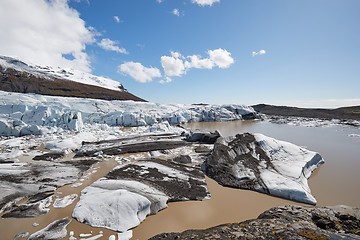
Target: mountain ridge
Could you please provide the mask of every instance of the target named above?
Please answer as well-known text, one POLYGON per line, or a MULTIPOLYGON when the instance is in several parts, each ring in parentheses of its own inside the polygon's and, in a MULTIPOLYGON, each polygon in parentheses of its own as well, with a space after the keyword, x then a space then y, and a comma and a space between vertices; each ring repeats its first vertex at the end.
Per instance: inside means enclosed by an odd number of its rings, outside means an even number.
POLYGON ((334 109, 316 108, 304 108, 285 106, 280 106, 264 104, 251 105, 257 113, 258 112, 269 115, 278 115, 288 117, 304 117, 311 118, 334 119, 356 120, 360 120, 360 106, 356 106, 342 107, 334 109))
POLYGON ((59 68, 60 69, 54 69, 50 67, 44 67, 28 65, 20 60, 13 58, 4 56, 0 56, 0 90, 9 92, 30 93, 53 96, 74 97, 90 98, 108 100, 122 100, 145 101, 145 100, 127 91, 121 83, 108 78, 96 76, 91 74, 73 70, 71 71, 59 68))

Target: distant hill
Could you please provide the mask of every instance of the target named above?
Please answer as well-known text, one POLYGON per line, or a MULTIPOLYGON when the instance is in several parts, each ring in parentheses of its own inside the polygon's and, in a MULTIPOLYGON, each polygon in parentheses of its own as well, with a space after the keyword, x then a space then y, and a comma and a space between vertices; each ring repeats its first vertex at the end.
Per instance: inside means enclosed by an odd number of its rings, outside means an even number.
POLYGON ((257 112, 269 115, 289 116, 300 117, 316 118, 329 119, 334 119, 355 120, 360 120, 360 106, 343 107, 334 109, 323 109, 301 108, 285 106, 278 106, 263 104, 259 104, 252 106, 256 112, 257 112))
POLYGON ((145 101, 145 100, 130 93, 125 89, 121 83, 108 78, 96 76, 91 74, 78 71, 67 71, 63 69, 54 69, 50 67, 42 67, 29 65, 19 60, 10 57, 0 56, 0 90, 3 91, 25 93, 33 93, 54 96, 75 97, 101 99, 108 100, 124 100, 145 101))

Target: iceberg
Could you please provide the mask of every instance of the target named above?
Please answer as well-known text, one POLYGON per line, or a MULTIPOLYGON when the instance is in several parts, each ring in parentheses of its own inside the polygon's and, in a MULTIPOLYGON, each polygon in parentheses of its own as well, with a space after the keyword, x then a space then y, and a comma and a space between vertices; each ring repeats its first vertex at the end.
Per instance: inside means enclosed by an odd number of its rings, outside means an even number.
POLYGON ((258 133, 253 134, 245 133, 231 137, 218 139, 211 154, 203 164, 203 168, 207 175, 215 180, 222 185, 232 187, 252 190, 291 200, 316 205, 316 199, 312 196, 307 181, 311 174, 320 164, 324 163, 323 158, 317 153, 284 141, 277 140, 258 133))

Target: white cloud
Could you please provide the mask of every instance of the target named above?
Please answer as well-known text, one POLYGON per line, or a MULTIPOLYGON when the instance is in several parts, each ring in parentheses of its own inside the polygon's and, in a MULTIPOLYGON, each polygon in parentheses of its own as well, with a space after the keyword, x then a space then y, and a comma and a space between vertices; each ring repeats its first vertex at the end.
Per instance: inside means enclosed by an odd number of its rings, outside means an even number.
POLYGON ((87 3, 88 4, 90 4, 89 0, 72 0, 77 3, 81 3, 83 1, 87 3))
POLYGON ((165 79, 160 80, 159 83, 164 84, 172 82, 172 79, 169 77, 165 77, 165 79))
POLYGON ((192 0, 192 2, 200 6, 212 6, 212 4, 219 2, 221 1, 219 0, 192 0))
POLYGON ((266 53, 266 51, 262 49, 263 50, 261 50, 257 52, 253 51, 252 54, 253 57, 258 56, 265 55, 266 53))
POLYGON ((199 55, 193 55, 186 57, 191 61, 186 61, 185 64, 187 67, 188 68, 208 69, 212 69, 214 65, 214 62, 208 58, 206 58, 202 59, 199 55))
POLYGON ((140 63, 136 62, 126 62, 122 64, 118 67, 118 68, 121 73, 129 76, 135 80, 139 82, 144 83, 149 82, 153 80, 153 78, 161 77, 160 69, 156 68, 150 67, 149 68, 144 66, 140 63))
POLYGON ((186 71, 185 62, 184 64, 183 58, 180 53, 175 52, 171 52, 171 56, 161 56, 161 64, 164 70, 166 76, 170 77, 177 76, 182 76, 186 71))
POLYGON ((179 17, 180 16, 180 12, 179 9, 173 9, 172 12, 172 14, 179 17))
POLYGON ((218 67, 223 69, 226 68, 230 67, 234 62, 234 60, 231 56, 231 53, 230 53, 226 50, 219 48, 220 49, 213 50, 209 50, 208 52, 210 60, 218 67))
POLYGON ((118 16, 113 16, 114 19, 116 23, 120 23, 120 17, 118 16))
POLYGON ((1 34, 0 43, 0 54, 19 58, 24 61, 35 64, 42 65, 48 65, 54 67, 71 68, 89 72, 91 71, 89 58, 85 51, 86 45, 94 42, 94 33, 85 27, 85 23, 80 17, 77 11, 69 7, 67 0, 29 0, 23 1, 5 0, 1 0, 0 15, 0 30, 1 34), (72 55, 72 60, 66 59, 63 55, 72 55))
POLYGON ((211 69, 215 67, 222 68, 222 69, 230 67, 234 63, 234 59, 232 58, 230 53, 226 50, 220 48, 213 50, 208 50, 208 58, 202 58, 198 55, 191 55, 186 57, 182 56, 179 52, 171 52, 171 56, 161 56, 161 64, 164 70, 165 77, 169 78, 167 82, 171 81, 170 77, 179 77, 186 74, 187 70, 192 68, 203 69, 211 69))
POLYGON ((127 50, 125 48, 121 48, 115 44, 117 44, 117 42, 110 40, 112 39, 104 38, 98 44, 101 48, 108 51, 112 51, 123 54, 128 54, 127 50))

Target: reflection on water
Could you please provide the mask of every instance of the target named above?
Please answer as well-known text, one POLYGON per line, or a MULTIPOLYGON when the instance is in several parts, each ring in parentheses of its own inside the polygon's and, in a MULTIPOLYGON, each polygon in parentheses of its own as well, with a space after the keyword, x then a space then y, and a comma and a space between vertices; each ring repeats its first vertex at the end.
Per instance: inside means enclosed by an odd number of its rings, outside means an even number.
MULTIPOLYGON (((319 128, 272 124, 267 122, 246 121, 195 123, 187 124, 183 127, 194 129, 218 130, 223 137, 245 132, 261 133, 271 137, 290 142, 320 153, 325 160, 325 164, 315 171, 309 180, 309 184, 313 194, 317 200, 319 206, 324 206, 344 204, 360 208, 360 193, 357 188, 360 181, 360 138, 350 138, 348 134, 360 134, 360 129, 345 127, 323 127, 319 128)), ((219 185, 214 181, 207 178, 207 182, 212 196, 210 200, 199 202, 170 203, 168 208, 153 216, 149 217, 138 227, 134 229, 134 239, 146 239, 156 234, 164 232, 177 232, 189 229, 202 229, 225 223, 242 221, 248 219, 255 218, 262 212, 272 207, 287 204, 301 204, 250 191, 226 188, 219 185)))

